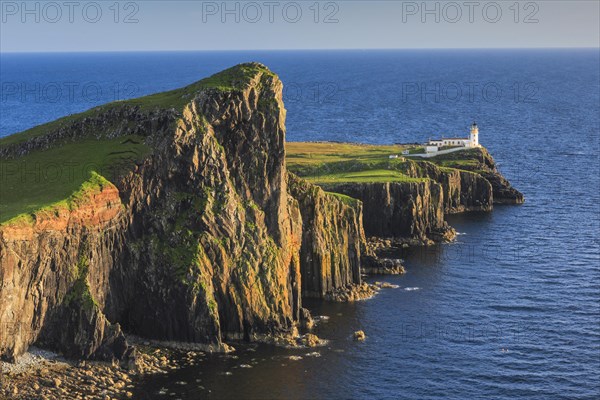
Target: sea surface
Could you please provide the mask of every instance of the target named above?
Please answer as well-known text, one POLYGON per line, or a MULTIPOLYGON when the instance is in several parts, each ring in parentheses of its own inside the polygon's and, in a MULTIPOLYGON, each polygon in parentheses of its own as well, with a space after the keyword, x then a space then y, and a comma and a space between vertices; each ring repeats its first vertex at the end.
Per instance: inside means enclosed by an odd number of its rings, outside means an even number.
POLYGON ((523 206, 497 206, 492 213, 473 213, 448 217, 460 234, 456 243, 419 249, 404 254, 407 272, 404 276, 375 278, 400 286, 396 289, 386 289, 373 299, 353 304, 335 304, 313 301, 306 304, 315 314, 330 317, 318 325, 317 334, 330 342, 317 350, 288 350, 263 346, 240 346, 235 356, 214 355, 197 366, 142 381, 134 395, 140 399, 286 398, 297 399, 518 399, 600 399, 600 188, 599 169, 600 114, 599 51, 595 50, 343 51, 51 54, 1 54, 0 59, 1 102, 0 137, 103 103, 176 88, 240 62, 260 61, 279 74, 284 83, 288 141, 328 140, 376 143, 421 142, 434 137, 466 136, 473 119, 480 125, 480 142, 489 149, 507 178, 527 197, 523 206), (363 343, 353 342, 351 334, 361 328, 369 338, 363 343), (303 357, 292 361, 290 354, 303 357))

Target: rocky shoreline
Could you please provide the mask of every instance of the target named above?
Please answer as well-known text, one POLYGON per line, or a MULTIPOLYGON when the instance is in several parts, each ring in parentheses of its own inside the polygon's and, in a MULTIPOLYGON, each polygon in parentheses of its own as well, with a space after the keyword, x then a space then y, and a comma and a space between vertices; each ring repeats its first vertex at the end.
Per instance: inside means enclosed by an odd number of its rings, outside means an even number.
POLYGON ((134 365, 129 366, 99 361, 78 361, 66 359, 55 353, 41 351, 34 348, 22 356, 14 363, 0 362, 2 377, 0 381, 0 398, 15 399, 62 400, 110 400, 134 398, 133 393, 136 382, 143 376, 166 373, 186 365, 195 365, 202 352, 174 350, 142 345, 137 347, 139 353, 134 365))
MULTIPOLYGON (((217 349, 194 343, 150 341, 135 336, 127 335, 128 342, 136 348, 135 361, 126 362, 114 362, 68 359, 54 352, 32 347, 13 362, 0 361, 0 399, 23 400, 120 400, 135 399, 135 387, 143 379, 152 375, 165 374, 184 368, 199 365, 211 353, 235 353, 236 349, 232 346, 227 344, 217 349)), ((304 308, 301 327, 306 333, 290 335, 266 336, 255 341, 290 349, 304 348, 308 349, 326 345, 328 340, 311 333, 318 321, 329 319, 325 316, 313 318, 308 310, 304 308)), ((328 294, 325 300, 339 302, 347 302, 367 300, 375 296, 380 290, 399 287, 386 282, 376 281, 371 284, 351 285, 328 294)), ((366 337, 363 331, 358 331, 353 334, 356 341, 364 341, 366 337)), ((291 354, 290 359, 294 360, 298 357, 291 354)), ((167 390, 162 395, 169 395, 167 390)), ((389 260, 396 263, 400 260, 389 260)))

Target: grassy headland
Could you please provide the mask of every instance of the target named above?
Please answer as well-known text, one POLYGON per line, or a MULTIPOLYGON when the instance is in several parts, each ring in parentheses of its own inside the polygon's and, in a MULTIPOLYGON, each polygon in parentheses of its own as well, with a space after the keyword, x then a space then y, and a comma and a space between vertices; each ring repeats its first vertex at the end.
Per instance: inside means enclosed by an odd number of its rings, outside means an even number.
POLYGON ((288 169, 300 176, 316 184, 351 182, 391 182, 422 181, 422 179, 412 178, 404 173, 411 163, 402 157, 390 160, 389 155, 400 155, 402 151, 408 149, 408 146, 396 145, 369 145, 346 143, 318 142, 287 142, 286 147, 286 158, 288 169))
POLYGON ((26 215, 42 208, 55 205, 83 190, 91 183, 97 183, 96 174, 110 178, 119 172, 120 168, 126 168, 144 157, 149 150, 141 138, 133 136, 125 136, 114 139, 96 140, 91 138, 40 151, 36 151, 14 160, 0 160, 0 224, 22 214, 26 215))
POLYGON ((0 139, 0 148, 6 146, 24 142, 32 138, 44 135, 61 127, 68 126, 77 121, 86 118, 97 116, 113 108, 125 106, 139 106, 141 110, 170 109, 181 110, 200 91, 204 89, 213 89, 223 91, 231 91, 241 89, 247 85, 252 77, 259 73, 264 76, 275 77, 276 75, 265 67, 256 63, 239 65, 228 69, 179 89, 168 91, 128 100, 111 102, 80 113, 67 116, 0 139))
POLYGON ((418 150, 418 146, 410 145, 369 145, 346 143, 318 142, 287 142, 286 147, 286 159, 288 168, 298 175, 316 184, 355 182, 369 183, 392 182, 418 182, 426 178, 415 178, 408 175, 409 169, 419 168, 421 164, 429 162, 445 168, 472 170, 479 165, 478 156, 482 150, 476 149, 467 149, 457 152, 429 158, 402 156, 402 151, 409 150, 412 154, 414 150, 418 150), (389 158, 390 155, 398 155, 398 158, 389 158))
MULTIPOLYGON (((236 66, 182 88, 135 99, 114 102, 93 108, 81 113, 67 116, 0 139, 0 149, 19 146, 32 139, 39 138, 62 129, 76 130, 78 137, 74 140, 60 140, 53 142, 49 148, 33 150, 22 156, 0 160, 0 224, 18 216, 29 217, 32 212, 65 200, 80 189, 92 177, 91 172, 95 171, 109 179, 120 169, 129 167, 133 163, 140 160, 150 152, 150 147, 144 143, 144 138, 132 135, 121 136, 116 138, 110 134, 116 128, 109 124, 91 132, 82 132, 72 127, 77 123, 87 119, 99 117, 115 109, 130 107, 137 107, 141 113, 147 112, 174 109, 179 112, 202 90, 211 89, 222 91, 240 90, 250 84, 251 79, 260 74, 261 78, 276 78, 275 74, 260 64, 253 63, 236 66)), ((111 121, 117 125, 128 121, 111 121)))

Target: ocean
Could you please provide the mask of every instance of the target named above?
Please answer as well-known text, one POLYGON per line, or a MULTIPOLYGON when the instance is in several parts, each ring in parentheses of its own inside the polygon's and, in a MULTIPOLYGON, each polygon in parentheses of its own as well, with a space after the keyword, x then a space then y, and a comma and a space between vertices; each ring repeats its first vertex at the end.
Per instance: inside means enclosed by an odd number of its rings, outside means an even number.
POLYGON ((490 150, 504 175, 526 196, 523 206, 496 206, 493 212, 455 215, 447 218, 459 233, 456 243, 413 249, 403 255, 407 274, 394 277, 375 277, 400 287, 382 290, 374 299, 352 304, 335 304, 316 301, 306 302, 314 315, 326 315, 330 319, 317 325, 317 334, 330 342, 317 350, 288 350, 266 346, 242 346, 235 355, 211 355, 199 365, 145 380, 135 389, 135 398, 219 399, 224 398, 359 399, 454 399, 477 398, 600 399, 600 178, 599 174, 600 110, 599 51, 584 50, 451 50, 135 53, 3 54, 0 58, 0 137, 107 102, 177 88, 240 62, 260 61, 277 73, 285 84, 284 100, 287 108, 287 137, 288 141, 327 140, 375 143, 422 142, 435 137, 467 136, 469 123, 478 121, 481 143, 490 150), (352 341, 351 334, 358 329, 364 330, 368 338, 363 344, 352 341))

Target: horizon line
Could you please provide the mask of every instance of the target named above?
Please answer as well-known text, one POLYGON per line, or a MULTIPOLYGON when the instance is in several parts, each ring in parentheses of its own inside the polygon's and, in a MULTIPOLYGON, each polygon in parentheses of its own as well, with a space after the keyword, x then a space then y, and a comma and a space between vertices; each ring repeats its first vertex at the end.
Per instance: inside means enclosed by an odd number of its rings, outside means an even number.
POLYGON ((275 52, 280 51, 284 52, 303 51, 390 51, 423 50, 600 50, 600 46, 596 47, 590 46, 554 47, 552 46, 543 46, 539 47, 415 47, 387 48, 309 48, 286 49, 284 48, 266 49, 180 49, 170 50, 161 49, 143 50, 139 49, 133 50, 93 50, 89 51, 83 50, 32 51, 27 50, 23 51, 0 51, 0 55, 3 54, 78 54, 101 53, 172 53, 176 52, 180 53, 205 52, 255 52, 260 51, 275 52))

